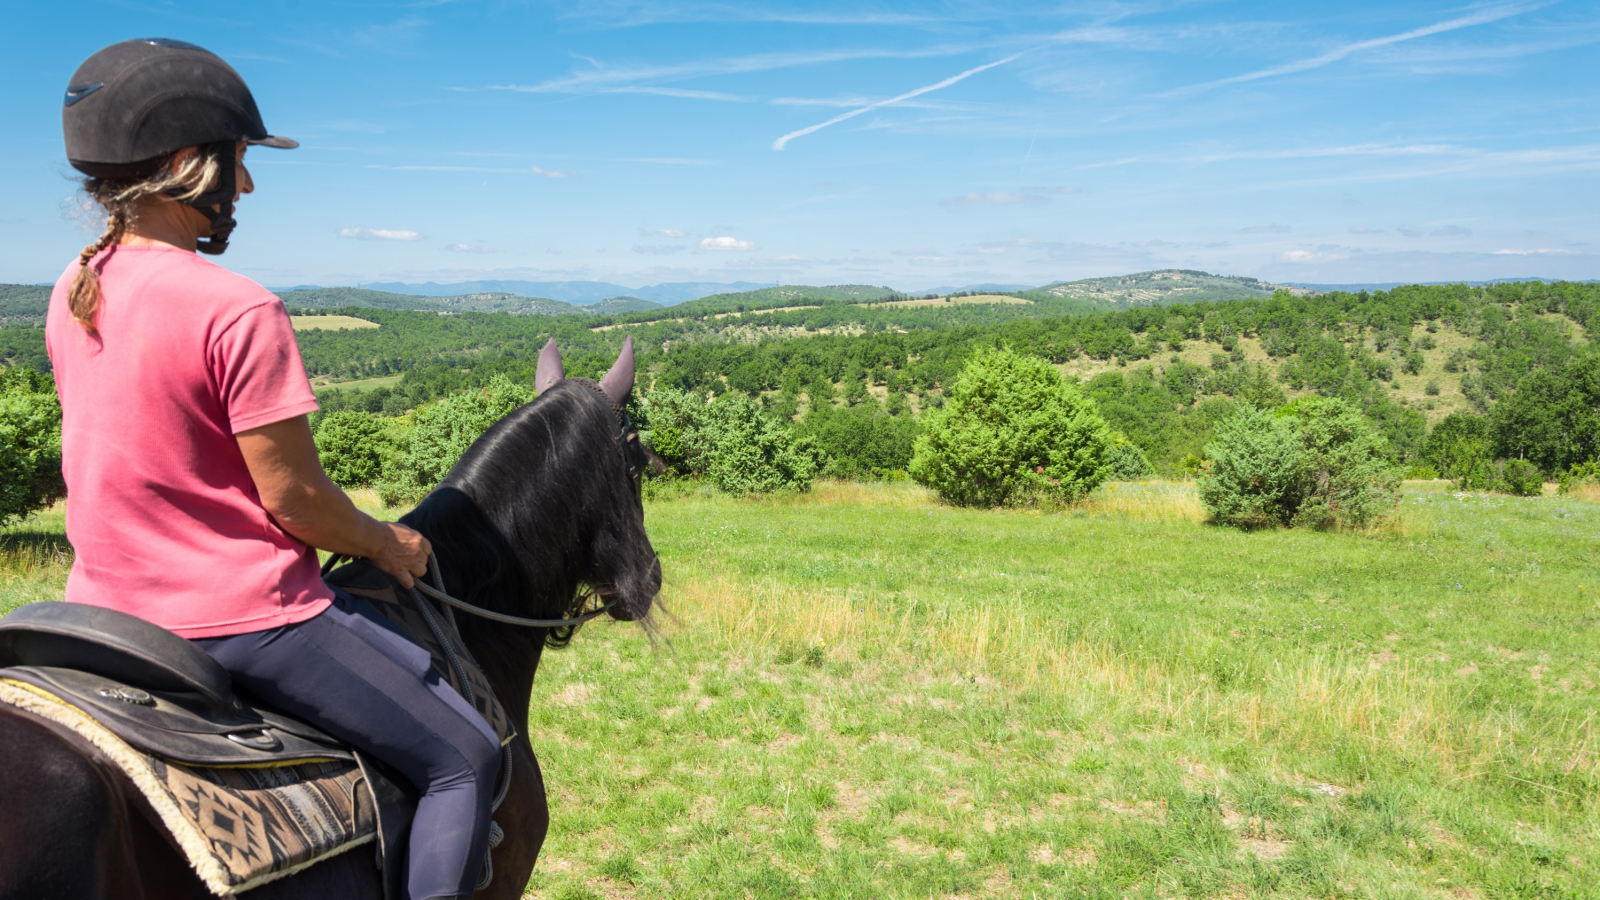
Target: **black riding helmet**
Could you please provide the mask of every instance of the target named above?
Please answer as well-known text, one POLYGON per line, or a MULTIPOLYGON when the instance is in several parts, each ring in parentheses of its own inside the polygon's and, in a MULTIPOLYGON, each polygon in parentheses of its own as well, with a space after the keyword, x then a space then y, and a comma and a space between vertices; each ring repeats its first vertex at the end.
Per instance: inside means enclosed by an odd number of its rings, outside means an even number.
POLYGON ((203 252, 221 254, 236 223, 231 214, 236 184, 233 158, 236 142, 286 149, 297 147, 297 142, 268 134, 250 90, 235 70, 217 56, 193 44, 162 38, 129 40, 104 48, 87 59, 75 72, 66 91, 63 108, 63 125, 68 161, 76 169, 94 178, 142 178, 156 173, 176 150, 197 145, 220 164, 221 183, 200 197, 182 201, 207 216, 214 235, 198 247, 203 252))

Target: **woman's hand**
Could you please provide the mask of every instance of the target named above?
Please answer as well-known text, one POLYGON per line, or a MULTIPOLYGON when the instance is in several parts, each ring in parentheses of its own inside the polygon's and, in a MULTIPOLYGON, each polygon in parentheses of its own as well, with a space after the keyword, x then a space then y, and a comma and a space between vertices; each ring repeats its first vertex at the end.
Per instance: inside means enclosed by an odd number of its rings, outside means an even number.
POLYGON ((431 545, 427 538, 413 529, 398 523, 375 522, 389 533, 385 534, 383 550, 366 556, 372 563, 395 578, 406 588, 412 588, 415 578, 422 578, 426 574, 431 545))
POLYGON ((357 509, 343 490, 330 480, 321 467, 307 418, 303 415, 236 434, 236 438, 264 508, 286 532, 314 548, 369 560, 409 589, 425 572, 431 546, 427 538, 405 525, 378 521, 357 509))

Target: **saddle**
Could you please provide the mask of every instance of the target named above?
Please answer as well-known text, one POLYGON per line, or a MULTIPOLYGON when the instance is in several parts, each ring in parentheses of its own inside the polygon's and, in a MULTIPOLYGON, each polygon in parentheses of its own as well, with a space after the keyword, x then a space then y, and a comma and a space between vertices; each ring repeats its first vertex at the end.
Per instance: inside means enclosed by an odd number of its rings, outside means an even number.
MULTIPOLYGON (((192 643, 147 621, 113 610, 80 604, 45 602, 25 606, 0 619, 0 700, 71 728, 113 758, 148 799, 200 878, 219 896, 234 895, 358 846, 374 842, 386 898, 402 897, 403 855, 416 800, 413 789, 380 763, 311 726, 262 705, 235 691, 227 671, 192 643)), ((419 621, 391 579, 348 565, 334 573, 431 652, 439 675, 453 685, 458 676, 431 633, 417 634, 419 621)), ((478 707, 506 744, 516 733, 480 671, 470 663, 461 670, 477 690, 478 707)))

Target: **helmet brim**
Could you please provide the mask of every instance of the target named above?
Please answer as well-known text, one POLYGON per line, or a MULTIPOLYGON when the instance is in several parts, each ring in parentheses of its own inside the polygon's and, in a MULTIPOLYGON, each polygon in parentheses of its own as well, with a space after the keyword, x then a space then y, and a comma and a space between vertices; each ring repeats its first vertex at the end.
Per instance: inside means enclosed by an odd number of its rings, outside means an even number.
POLYGON ((284 137, 274 136, 268 136, 261 139, 246 140, 245 143, 252 146, 262 146, 280 149, 294 149, 299 147, 299 143, 295 140, 284 137))

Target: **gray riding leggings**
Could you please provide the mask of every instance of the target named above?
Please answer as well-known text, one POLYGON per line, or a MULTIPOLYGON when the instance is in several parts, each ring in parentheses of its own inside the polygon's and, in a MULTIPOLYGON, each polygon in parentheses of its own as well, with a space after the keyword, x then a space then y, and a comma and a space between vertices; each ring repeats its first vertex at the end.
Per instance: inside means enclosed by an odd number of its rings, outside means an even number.
POLYGON ((431 671, 428 654, 367 603, 338 591, 337 599, 324 613, 304 622, 256 632, 193 641, 230 672, 236 684, 269 705, 312 724, 383 761, 409 780, 421 794, 410 836, 405 879, 410 899, 471 897, 488 839, 488 823, 500 748, 497 737, 479 713, 431 671))

